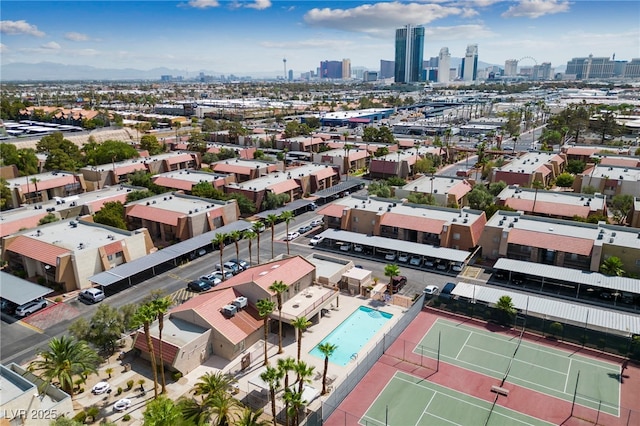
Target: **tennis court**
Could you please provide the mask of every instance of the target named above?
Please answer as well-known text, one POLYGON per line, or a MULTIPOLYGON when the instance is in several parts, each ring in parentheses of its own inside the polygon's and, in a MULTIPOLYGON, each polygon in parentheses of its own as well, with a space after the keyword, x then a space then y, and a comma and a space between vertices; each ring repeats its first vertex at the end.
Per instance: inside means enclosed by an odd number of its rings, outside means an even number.
POLYGON ((527 341, 522 341, 517 337, 510 337, 438 318, 413 352, 419 355, 436 359, 438 355, 441 361, 533 390, 571 402, 575 398, 577 404, 604 412, 615 416, 619 415, 620 400, 621 370, 620 366, 586 357, 527 341))
POLYGON ((403 372, 397 371, 361 419, 359 424, 368 425, 403 425, 401 426, 442 424, 467 426, 474 425, 547 425, 552 424, 497 405, 493 408, 491 402, 461 393, 403 372))

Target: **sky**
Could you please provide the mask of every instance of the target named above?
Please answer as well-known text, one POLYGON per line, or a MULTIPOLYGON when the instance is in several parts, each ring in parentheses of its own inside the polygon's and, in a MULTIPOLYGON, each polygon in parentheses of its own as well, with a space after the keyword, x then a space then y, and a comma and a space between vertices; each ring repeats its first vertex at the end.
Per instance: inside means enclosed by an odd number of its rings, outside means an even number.
POLYGON ((264 0, 106 1, 59 1, 2 0, 0 31, 1 64, 52 62, 68 65, 88 65, 100 68, 131 68, 143 70, 162 67, 184 70, 183 76, 193 76, 203 70, 223 74, 249 75, 269 73, 284 75, 284 57, 287 69, 292 69, 296 78, 301 72, 315 71, 321 61, 350 59, 352 67, 360 66, 377 71, 381 60, 393 60, 395 30, 407 24, 422 25, 426 28, 424 59, 437 55, 442 47, 448 47, 452 57, 463 57, 467 44, 478 44, 480 61, 503 66, 506 59, 522 59, 521 66, 551 62, 553 67, 564 66, 571 57, 604 56, 624 60, 640 57, 640 2, 633 0, 615 1, 571 0, 526 0, 336 1, 305 0, 297 1, 264 0))

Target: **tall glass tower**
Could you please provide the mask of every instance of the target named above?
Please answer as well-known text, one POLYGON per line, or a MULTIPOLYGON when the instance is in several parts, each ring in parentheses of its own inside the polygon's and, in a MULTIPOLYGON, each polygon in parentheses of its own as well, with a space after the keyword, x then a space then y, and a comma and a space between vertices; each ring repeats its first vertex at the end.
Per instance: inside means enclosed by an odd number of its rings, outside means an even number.
POLYGON ((421 80, 422 70, 425 31, 423 26, 415 27, 411 25, 406 25, 405 27, 396 30, 395 47, 395 82, 402 83, 416 82, 421 80))

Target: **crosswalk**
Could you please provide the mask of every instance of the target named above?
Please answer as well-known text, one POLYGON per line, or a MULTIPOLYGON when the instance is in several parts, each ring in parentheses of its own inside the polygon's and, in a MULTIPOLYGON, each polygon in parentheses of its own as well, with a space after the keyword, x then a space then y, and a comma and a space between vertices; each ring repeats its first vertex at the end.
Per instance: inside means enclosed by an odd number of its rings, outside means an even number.
POLYGON ((182 288, 172 293, 168 296, 171 301, 171 306, 177 306, 187 301, 198 294, 185 288, 182 288))

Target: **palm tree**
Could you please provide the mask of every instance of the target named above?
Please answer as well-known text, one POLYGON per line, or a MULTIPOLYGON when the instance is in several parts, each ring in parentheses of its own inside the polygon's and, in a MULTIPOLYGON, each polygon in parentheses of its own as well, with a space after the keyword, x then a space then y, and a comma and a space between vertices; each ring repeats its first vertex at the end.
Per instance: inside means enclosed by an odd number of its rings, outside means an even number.
POLYGON ((507 295, 502 295, 499 299, 496 304, 496 308, 501 316, 500 321, 504 324, 510 324, 517 311, 516 311, 511 297, 507 295))
POLYGON ((236 253, 236 259, 239 259, 239 241, 242 237, 243 235, 242 231, 237 230, 233 230, 235 231, 231 231, 228 235, 233 241, 235 245, 236 253))
POLYGON ((302 393, 304 384, 306 382, 310 382, 310 379, 313 375, 316 366, 309 366, 306 362, 302 361, 297 361, 295 365, 294 370, 297 375, 298 388, 298 392, 302 393))
POLYGON ((385 266, 384 273, 385 276, 389 277, 389 282, 388 286, 389 288, 389 292, 392 293, 392 287, 391 289, 393 277, 398 276, 400 273, 400 268, 395 264, 389 264, 385 266))
POLYGON ((624 269, 624 265, 619 257, 614 256, 610 256, 602 262, 600 268, 600 272, 606 275, 615 276, 621 276, 625 273, 624 269))
POLYGON ((217 393, 207 400, 208 403, 211 407, 215 420, 212 424, 219 426, 228 426, 231 424, 235 424, 234 420, 236 419, 235 409, 240 406, 239 402, 229 393, 217 393))
POLYGON ((292 420, 291 425, 297 426, 299 423, 299 416, 301 408, 308 402, 302 399, 302 393, 289 389, 285 389, 283 397, 285 401, 285 410, 287 418, 291 418, 292 420))
POLYGON ((279 343, 278 354, 281 354, 283 352, 282 343, 282 315, 281 317, 283 303, 283 299, 282 294, 288 290, 288 286, 281 281, 274 281, 268 289, 276 294, 277 302, 277 307, 279 315, 278 317, 279 325, 279 329, 278 333, 279 339, 279 343))
POLYGON ((143 414, 144 422, 144 426, 173 426, 181 421, 182 415, 180 408, 170 399, 165 396, 161 396, 160 398, 155 399, 147 404, 146 409, 143 414))
POLYGON ((84 376, 87 372, 92 373, 97 373, 97 368, 101 360, 95 351, 88 346, 86 342, 76 340, 70 337, 64 335, 59 338, 54 337, 48 344, 48 350, 43 350, 38 353, 39 359, 30 363, 28 369, 33 372, 34 371, 39 372, 44 381, 43 386, 45 388, 56 378, 62 390, 66 392, 73 398, 74 392, 74 376, 84 376))
POLYGON ((343 163, 343 167, 345 168, 346 180, 347 182, 348 180, 350 168, 349 152, 354 148, 354 145, 347 143, 343 144, 343 148, 345 152, 345 157, 343 163))
POLYGON ((272 313, 275 307, 275 303, 268 299, 262 299, 257 302, 256 306, 260 317, 263 318, 264 324, 263 323, 264 333, 264 365, 268 365, 268 355, 267 351, 268 335, 268 323, 270 314, 272 313))
POLYGON ((219 248, 220 264, 220 269, 222 273, 222 279, 224 282, 225 278, 224 269, 223 255, 223 251, 225 244, 225 240, 227 239, 228 235, 224 233, 217 233, 213 239, 212 238, 212 243, 216 244, 219 248))
POLYGON ((302 342, 303 333, 312 324, 304 315, 295 319, 291 324, 297 331, 297 359, 299 362, 301 358, 301 354, 302 342))
POLYGON ((260 378, 269 386, 270 397, 273 421, 274 426, 277 426, 275 398, 276 391, 279 389, 280 383, 282 376, 281 372, 277 369, 269 366, 267 366, 266 370, 260 374, 260 378))
POLYGON ((162 394, 166 393, 165 369, 163 357, 163 346, 162 333, 164 325, 164 316, 167 312, 172 303, 170 297, 161 297, 153 300, 151 303, 157 315, 158 320, 159 334, 159 357, 161 369, 161 386, 162 384, 161 392, 162 394))
POLYGON ((243 411, 236 424, 236 426, 266 426, 270 423, 265 420, 260 418, 263 413, 262 407, 254 412, 249 408, 245 408, 243 411))
MULTIPOLYGON (((282 374, 284 378, 284 386, 285 390, 289 388, 289 372, 294 371, 296 363, 295 359, 291 357, 287 357, 283 358, 279 358, 277 361, 277 368, 282 374)), ((288 407, 288 403, 285 398, 285 416, 286 414, 285 424, 289 424, 288 417, 288 413, 287 409, 288 407)))
POLYGON ((600 162, 601 161, 600 158, 594 158, 592 159, 594 163, 594 164, 591 170, 588 187, 589 186, 591 186, 592 179, 597 166, 600 162))
POLYGON ((319 345, 318 348, 321 353, 325 356, 324 363, 324 367, 322 381, 322 390, 321 394, 323 395, 327 394, 326 383, 328 368, 329 359, 338 347, 337 345, 327 342, 319 345))
POLYGON ((538 190, 544 188, 544 184, 540 181, 538 180, 534 180, 532 183, 532 187, 535 189, 533 207, 532 205, 532 210, 531 214, 534 214, 535 212, 535 205, 537 200, 537 196, 538 190))
POLYGON ((277 222, 279 218, 277 215, 273 214, 269 214, 266 219, 267 223, 270 225, 271 231, 271 259, 273 259, 274 255, 274 239, 275 225, 277 222))
MULTIPOLYGON (((286 230, 287 236, 289 233, 289 225, 292 220, 296 220, 295 219, 292 211, 284 211, 280 214, 279 219, 285 222, 286 226, 286 230)), ((289 245, 289 240, 287 237, 286 241, 287 247, 287 254, 290 254, 289 245)))
POLYGON ((198 378, 200 380, 194 385, 193 391, 195 395, 202 395, 204 400, 205 399, 215 394, 229 392, 237 381, 235 378, 227 374, 220 372, 209 372, 198 378))
POLYGON ((183 419, 189 424, 193 424, 199 426, 207 426, 211 424, 212 410, 208 400, 199 401, 194 398, 187 398, 183 397, 178 400, 177 405, 181 413, 183 419))
POLYGON ((260 234, 264 226, 263 222, 258 221, 253 224, 253 230, 256 234, 257 240, 257 264, 260 264, 260 234))
POLYGON ((41 180, 37 179, 39 178, 33 177, 29 180, 35 185, 35 192, 34 192, 36 203, 38 200, 38 182, 41 180))
POLYGON ((252 229, 248 229, 243 232, 243 238, 247 240, 248 240, 249 261, 249 265, 253 264, 252 263, 252 243, 253 239, 255 239, 258 234, 252 229))
POLYGON ((172 123, 172 127, 175 127, 176 135, 176 144, 178 144, 179 143, 178 136, 179 129, 182 127, 182 123, 180 121, 176 121, 172 123))
POLYGON ((154 389, 154 399, 158 399, 158 383, 157 370, 154 347, 150 332, 150 324, 156 319, 156 312, 150 303, 146 303, 138 307, 133 319, 135 324, 142 324, 144 333, 145 334, 147 346, 149 353, 153 375, 154 389))

